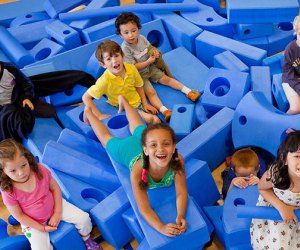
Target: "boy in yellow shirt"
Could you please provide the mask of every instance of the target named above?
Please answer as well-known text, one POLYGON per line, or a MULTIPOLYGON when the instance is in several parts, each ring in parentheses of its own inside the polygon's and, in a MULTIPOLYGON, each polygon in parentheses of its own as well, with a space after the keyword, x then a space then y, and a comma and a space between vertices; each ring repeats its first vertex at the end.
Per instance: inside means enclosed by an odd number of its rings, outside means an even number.
MULTIPOLYGON (((138 71, 134 65, 125 63, 123 62, 124 56, 121 48, 115 41, 107 40, 99 44, 96 51, 96 56, 99 61, 100 65, 106 69, 102 76, 97 80, 95 84, 88 89, 83 96, 82 99, 85 105, 85 110, 90 109, 99 120, 109 117, 109 115, 101 113, 97 108, 93 101, 93 98, 99 99, 102 95, 106 95, 108 99, 107 102, 113 106, 118 107, 118 96, 121 95, 135 108, 137 108, 139 113, 147 124, 154 123, 159 123, 160 121, 156 114, 157 110, 147 102, 143 87, 143 81, 138 71)), ((84 111, 84 121, 88 123, 87 119, 84 111)))

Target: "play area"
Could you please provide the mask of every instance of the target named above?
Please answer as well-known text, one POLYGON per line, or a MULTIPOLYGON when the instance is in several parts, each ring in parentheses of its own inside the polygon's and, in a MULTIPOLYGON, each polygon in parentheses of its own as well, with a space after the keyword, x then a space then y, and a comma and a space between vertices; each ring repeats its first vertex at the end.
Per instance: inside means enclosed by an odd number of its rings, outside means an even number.
MULTIPOLYGON (((55 115, 36 116, 32 131, 22 140, 22 144, 34 155, 35 159, 49 170, 61 189, 63 198, 89 214, 93 224, 100 232, 97 243, 106 242, 115 249, 191 250, 207 248, 213 234, 227 250, 251 250, 250 227, 252 218, 280 220, 279 212, 273 207, 256 207, 259 192, 256 184, 242 190, 234 185, 221 205, 216 203, 223 197, 211 173, 238 149, 252 147, 264 158, 268 165, 276 156, 278 147, 285 138, 287 129, 300 130, 300 114, 287 114, 290 105, 283 88, 282 73, 285 47, 296 38, 293 21, 299 12, 299 0, 254 0, 250 1, 232 0, 139 0, 133 1, 111 0, 32 0, 0 1, 0 62, 12 63, 38 87, 48 83, 46 92, 36 91, 37 98, 52 107, 55 115), (81 98, 105 71, 95 54, 98 44, 109 39, 121 45, 124 38, 116 32, 115 22, 118 15, 123 12, 133 12, 141 22, 140 34, 161 52, 163 60, 171 72, 173 77, 189 89, 200 93, 199 99, 193 101, 180 91, 163 84, 152 84, 163 105, 173 111, 168 122, 175 133, 177 141, 176 147, 184 160, 188 198, 185 214, 187 226, 185 233, 172 237, 165 236, 150 225, 139 210, 132 187, 129 169, 113 159, 108 153, 90 124, 86 124, 86 108, 81 98), (137 246, 129 245, 134 239, 137 246), (72 76, 72 84, 67 83, 72 76)), ((175 221, 177 216, 176 185, 147 190, 149 201, 153 210, 164 223, 175 221)), ((111 115, 102 121, 112 136, 126 138, 131 135, 130 125, 125 114, 107 102, 107 96, 103 95, 99 99, 95 98, 94 103, 101 113, 111 115)), ((58 229, 50 233, 50 241, 56 250, 87 249, 73 224, 61 222, 58 229)), ((0 250, 30 250, 30 244, 24 235, 7 235, 7 222, 0 218, 0 250)), ((166 122, 161 111, 158 116, 162 123, 166 122)))

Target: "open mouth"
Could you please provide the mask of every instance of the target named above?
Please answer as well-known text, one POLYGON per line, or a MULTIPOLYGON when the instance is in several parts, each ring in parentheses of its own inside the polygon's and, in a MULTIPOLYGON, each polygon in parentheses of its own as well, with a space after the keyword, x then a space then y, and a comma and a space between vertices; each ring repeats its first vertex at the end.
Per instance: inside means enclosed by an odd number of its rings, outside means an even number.
POLYGON ((114 69, 119 70, 120 68, 120 64, 117 64, 113 66, 114 69))
POLYGON ((156 155, 157 158, 161 160, 163 160, 167 158, 167 155, 163 154, 160 154, 156 155))

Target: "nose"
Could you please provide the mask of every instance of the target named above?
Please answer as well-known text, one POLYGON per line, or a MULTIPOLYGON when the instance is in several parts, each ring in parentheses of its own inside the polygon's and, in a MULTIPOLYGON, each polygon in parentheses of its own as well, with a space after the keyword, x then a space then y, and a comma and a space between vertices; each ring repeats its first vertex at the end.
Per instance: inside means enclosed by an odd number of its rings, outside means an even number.
POLYGON ((23 170, 19 170, 18 173, 19 176, 21 176, 25 173, 24 172, 23 170))

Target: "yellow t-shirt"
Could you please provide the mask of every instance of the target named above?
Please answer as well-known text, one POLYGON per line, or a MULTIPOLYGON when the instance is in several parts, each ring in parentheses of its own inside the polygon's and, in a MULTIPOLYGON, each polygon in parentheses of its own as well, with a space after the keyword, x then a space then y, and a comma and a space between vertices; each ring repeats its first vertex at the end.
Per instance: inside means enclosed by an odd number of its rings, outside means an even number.
POLYGON ((106 70, 102 75, 96 82, 95 84, 88 89, 88 93, 94 98, 99 99, 102 95, 106 95, 108 99, 108 103, 114 106, 118 106, 118 99, 117 99, 119 95, 123 95, 131 105, 135 108, 139 106, 141 102, 141 98, 136 90, 137 87, 143 87, 143 81, 138 71, 134 65, 130 64, 124 63, 124 66, 126 71, 124 79, 122 77, 114 75, 110 71, 106 70))

